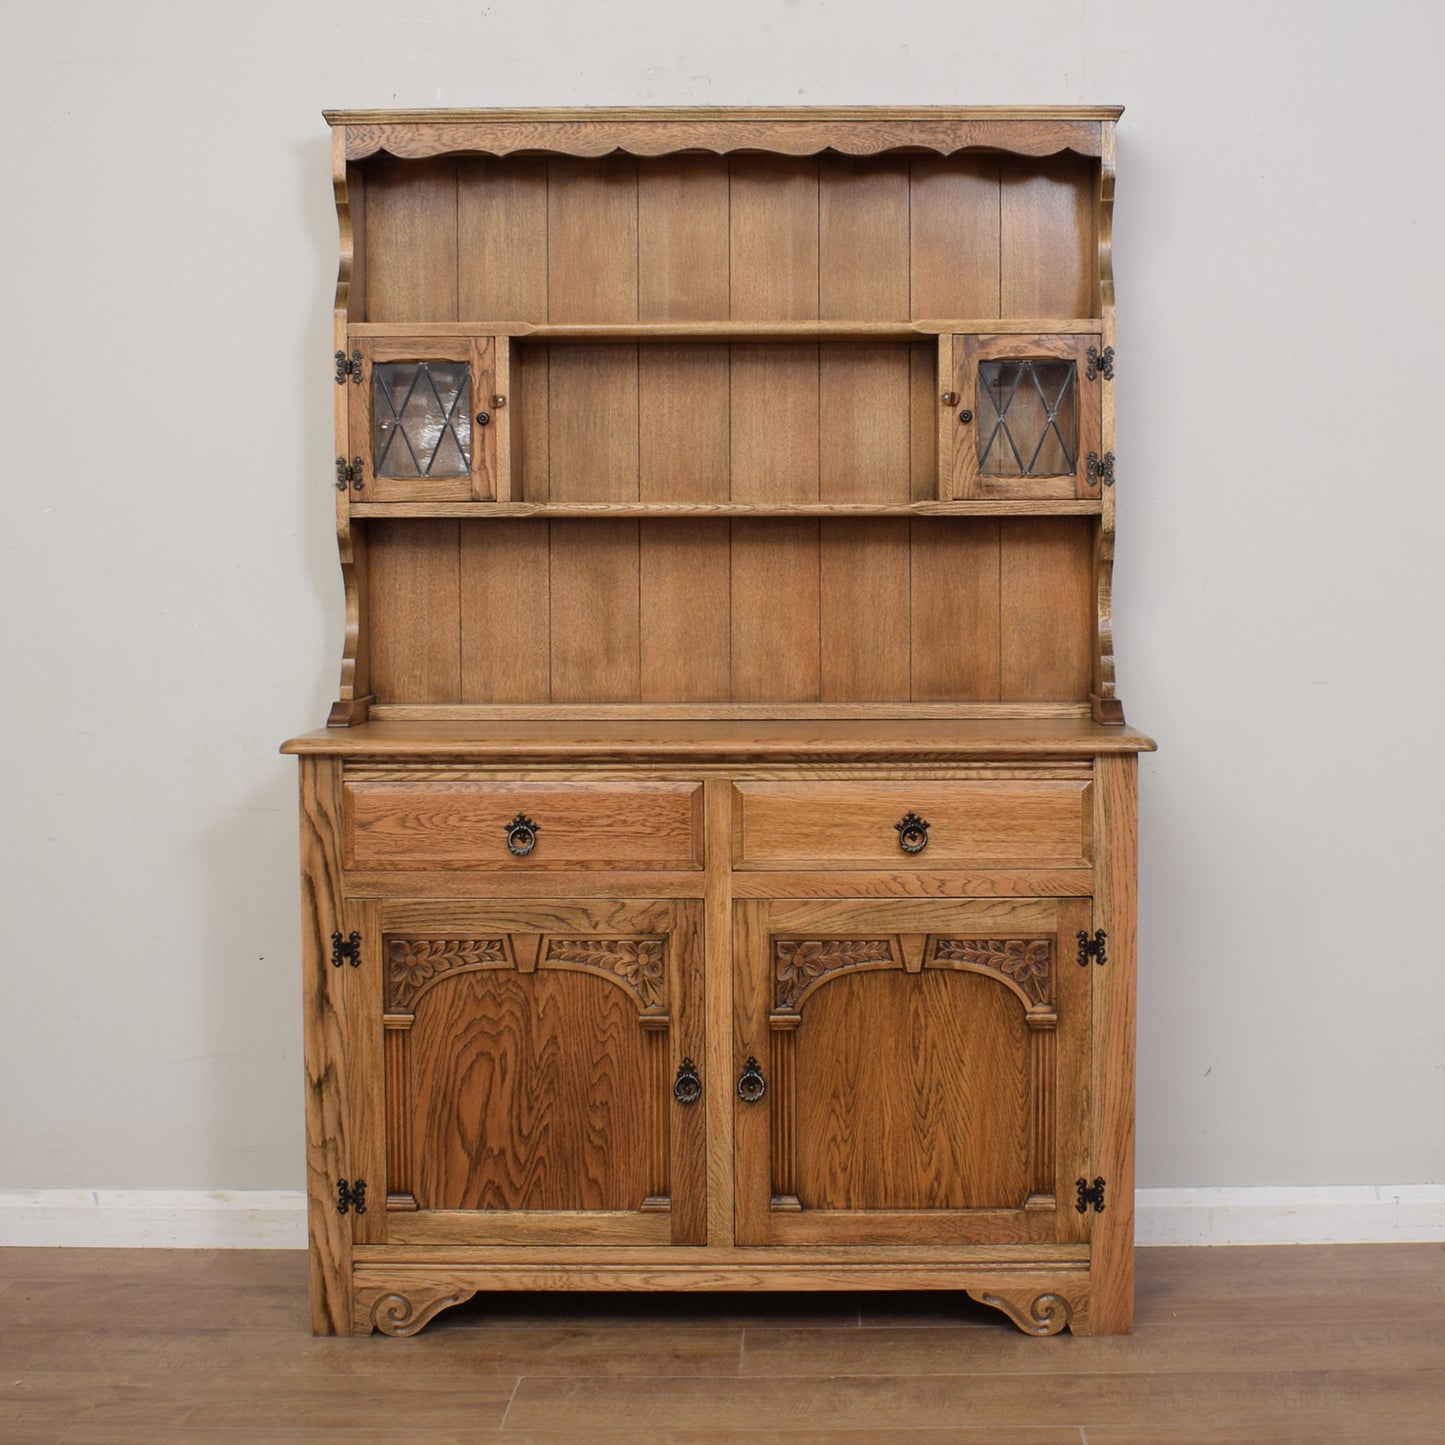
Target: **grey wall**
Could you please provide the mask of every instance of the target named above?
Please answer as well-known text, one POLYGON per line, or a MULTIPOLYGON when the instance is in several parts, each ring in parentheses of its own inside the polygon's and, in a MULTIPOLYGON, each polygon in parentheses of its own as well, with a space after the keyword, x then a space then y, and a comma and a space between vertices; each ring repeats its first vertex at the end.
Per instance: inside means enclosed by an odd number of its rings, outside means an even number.
POLYGON ((1162 740, 1143 775, 1139 1172, 1141 1185, 1445 1181, 1440 896, 1445 867, 1442 675, 1441 172, 1433 98, 1445 24, 1436 5, 1049 3, 608 3, 256 0, 239 7, 137 1, 18 7, 7 20, 5 218, 0 227, 0 455, 3 459, 3 1008, 0 1012, 1 1185, 262 1188, 302 1182, 293 764, 274 752, 281 738, 321 722, 336 674, 342 618, 331 528, 329 326, 335 240, 323 106, 734 103, 1127 103, 1119 144, 1119 657, 1129 718, 1162 740))

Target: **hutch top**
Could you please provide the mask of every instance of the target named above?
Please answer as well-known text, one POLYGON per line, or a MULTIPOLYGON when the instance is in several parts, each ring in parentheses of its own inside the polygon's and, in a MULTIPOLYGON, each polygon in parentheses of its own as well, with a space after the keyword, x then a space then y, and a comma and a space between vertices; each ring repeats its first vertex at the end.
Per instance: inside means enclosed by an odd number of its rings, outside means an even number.
POLYGON ((1114 527, 1112 212, 1116 107, 1070 109, 330 112, 342 247, 336 306, 336 515, 347 601, 346 651, 332 724, 549 718, 1031 718, 1121 724, 1109 616, 1114 527))

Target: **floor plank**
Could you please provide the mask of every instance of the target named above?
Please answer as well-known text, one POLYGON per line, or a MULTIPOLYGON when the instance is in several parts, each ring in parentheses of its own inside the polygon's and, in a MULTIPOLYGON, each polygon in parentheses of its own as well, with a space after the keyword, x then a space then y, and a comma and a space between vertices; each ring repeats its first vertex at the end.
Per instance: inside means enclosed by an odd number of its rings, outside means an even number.
POLYGON ((290 1251, 0 1250, 0 1441, 19 1445, 327 1445, 343 1435, 351 1445, 454 1445, 495 1440, 500 1445, 742 1445, 784 1434, 790 1445, 1351 1445, 1438 1445, 1445 1435, 1445 1245, 1141 1250, 1136 1333, 1123 1337, 1028 1339, 994 1312, 955 1294, 487 1294, 442 1315, 415 1339, 316 1339, 307 1332, 305 1256, 290 1251))
POLYGON ((203 1330, 170 1328, 140 1331, 123 1326, 104 1326, 91 1330, 0 1327, 0 1358, 5 1369, 87 1374, 136 1374, 149 1372, 202 1371, 214 1368, 218 1349, 224 1349, 229 1366, 240 1373, 278 1377, 411 1376, 420 1368, 441 1373, 462 1371, 471 1376, 651 1374, 738 1375, 743 1331, 738 1328, 668 1330, 664 1336, 622 1345, 615 1333, 590 1322, 564 1327, 445 1328, 439 1325, 413 1340, 397 1341, 378 1334, 364 1339, 315 1338, 292 1329, 203 1330))
POLYGON ((663 1417, 675 1428, 700 1430, 719 1418, 744 1431, 790 1434, 801 1425, 827 1429, 1082 1424, 1086 1434, 1103 1425, 1186 1422, 1228 1425, 1248 1423, 1262 1429, 1353 1426, 1360 1441, 1392 1441, 1394 1428, 1439 1427, 1445 1371, 1380 1371, 1159 1372, 1134 1375, 1032 1374, 1023 1385, 1018 1375, 787 1377, 750 1378, 742 1390, 736 1381, 691 1379, 523 1379, 507 1415, 508 1429, 564 1429, 580 1420, 599 1420, 609 1428, 642 1431, 663 1417))
MULTIPOLYGON (((347 1430, 344 1445, 475 1445, 481 1441, 500 1445, 632 1445, 763 1445, 753 1433, 726 1429, 612 1432, 574 1425, 559 1431, 402 1431, 347 1430)), ((980 1429, 797 1430, 789 1435, 786 1445, 1084 1445, 1082 1431, 1072 1427, 1010 1428, 991 1427, 980 1429)), ((329 1445, 336 1445, 336 1437, 308 1429, 269 1431, 261 1438, 253 1430, 214 1430, 199 1436, 193 1429, 161 1427, 154 1429, 80 1429, 57 1436, 5 1436, 5 1445, 213 1445, 329 1445)))
POLYGON ((513 1377, 350 1374, 341 1385, 325 1378, 252 1375, 233 1370, 223 1355, 205 1374, 164 1372, 119 1374, 33 1371, 14 1381, 10 1373, 0 1376, 0 1418, 30 1429, 49 1419, 65 1426, 113 1429, 163 1425, 209 1431, 246 1427, 255 1432, 303 1428, 348 1431, 356 1428, 414 1430, 423 1420, 430 1429, 499 1429, 518 1382, 513 1377))
POLYGON ((1273 1325, 1139 1325, 1131 1336, 1058 1337, 1045 1353, 1007 1321, 975 1327, 867 1327, 852 1331, 756 1328, 745 1331, 741 1371, 746 1375, 910 1375, 1062 1372, 1105 1374, 1303 1370, 1445 1369, 1445 1319, 1353 1323, 1325 1318, 1305 1330, 1282 1332, 1273 1325))

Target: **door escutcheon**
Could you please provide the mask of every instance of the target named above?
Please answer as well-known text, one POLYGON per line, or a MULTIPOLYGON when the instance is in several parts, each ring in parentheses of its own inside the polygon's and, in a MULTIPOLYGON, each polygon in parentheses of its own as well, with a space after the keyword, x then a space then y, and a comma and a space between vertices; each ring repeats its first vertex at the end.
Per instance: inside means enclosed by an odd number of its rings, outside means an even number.
POLYGON ((737 1084, 737 1095, 743 1102, 751 1104, 760 1101, 766 1092, 766 1084, 756 1057, 749 1056, 737 1084))
POLYGON ((684 1058, 679 1067, 673 1088, 674 1097, 680 1104, 687 1105, 695 1103, 701 1094, 702 1088, 700 1078, 691 1058, 684 1058))

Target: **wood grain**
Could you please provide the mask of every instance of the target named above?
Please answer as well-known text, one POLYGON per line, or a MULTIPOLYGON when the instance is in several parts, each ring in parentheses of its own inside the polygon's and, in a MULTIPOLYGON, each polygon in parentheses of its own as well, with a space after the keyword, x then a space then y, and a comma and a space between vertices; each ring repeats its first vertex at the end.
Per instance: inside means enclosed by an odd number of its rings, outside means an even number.
POLYGON ((1098 155, 1101 123, 1116 120, 1123 107, 824 108, 638 108, 551 110, 342 110, 323 112, 330 125, 345 127, 348 158, 364 158, 382 149, 398 157, 421 157, 459 151, 506 155, 516 151, 542 150, 583 157, 603 157, 619 149, 638 156, 701 148, 721 155, 736 151, 770 151, 785 155, 812 156, 829 149, 848 155, 870 155, 900 147, 924 147, 945 155, 968 149, 998 150, 1043 157, 1068 148, 1082 155, 1098 155))
POLYGON ((731 689, 734 700, 817 700, 820 688, 819 581, 819 529, 817 521, 791 520, 770 522, 734 521, 731 536, 731 689))
POLYGON ((893 320, 911 315, 909 231, 910 213, 910 178, 908 160, 899 158, 857 160, 830 157, 820 166, 818 225, 819 279, 818 316, 825 318, 893 320))
POLYGON ((461 697, 460 540, 457 522, 431 521, 423 523, 370 523, 367 580, 369 593, 371 686, 378 698, 454 703, 461 697))
POLYGON ((403 163, 383 158, 367 168, 365 318, 375 322, 401 322, 454 319, 458 316, 457 173, 455 160, 439 159, 403 163))
POLYGON ((737 320, 815 319, 819 317, 819 164, 818 159, 761 155, 734 158, 730 163, 730 319, 737 320))
MULTIPOLYGON (((792 522, 780 526, 738 522, 731 529, 731 690, 735 699, 815 699, 819 691, 819 543, 816 523, 792 522), (790 598, 786 609, 777 605, 780 594, 790 598)), ((806 319, 819 317, 818 161, 751 156, 730 161, 730 318, 751 320, 806 319)), ((734 346, 732 353, 732 496, 738 500, 819 498, 818 354, 816 344, 791 346, 734 346)))
POLYGON ((556 322, 619 322, 638 318, 638 163, 630 157, 613 157, 584 162, 555 156, 547 162, 547 253, 548 317, 556 322))
POLYGON ((720 157, 692 154, 649 159, 638 163, 638 318, 647 321, 707 320, 727 315, 729 283, 729 182, 727 161, 720 157))
POLYGON ((1064 700, 1085 698, 1090 683, 1093 598, 1091 533, 1071 519, 1032 519, 1027 525, 1011 519, 1000 522, 1000 691, 1002 698, 1020 700, 1064 700))
POLYGON ((518 872, 612 865, 624 859, 630 867, 700 868, 701 792, 696 783, 646 780, 615 782, 591 780, 573 783, 508 781, 482 782, 347 782, 343 790, 343 835, 347 868, 436 868, 461 865, 518 872), (520 858, 507 849, 508 828, 518 813, 524 813, 536 823, 535 850, 520 858))
POLYGON ((1019 1003, 996 985, 977 977, 933 974, 914 980, 899 972, 856 974, 830 982, 807 1001, 798 1035, 797 1193, 808 1210, 955 1210, 1020 1206, 1028 1192, 1027 1038, 1019 1003), (861 1050, 852 1042, 869 1037, 888 1040, 887 1048, 861 1050), (988 1129, 964 1121, 977 1121, 986 1108, 988 1129))
POLYGON ((896 824, 911 811, 928 821, 925 850, 916 857, 930 867, 1081 867, 1091 863, 1093 822, 1092 788, 1087 782, 1029 780, 954 782, 921 780, 909 783, 808 781, 737 782, 738 814, 735 863, 738 868, 827 869, 897 868, 913 860, 903 852, 896 824))
POLYGON ((341 992, 348 984, 329 965, 332 934, 342 928, 340 763, 332 758, 305 759, 300 766, 303 1014, 307 1152, 306 1167, 309 1248, 311 1327, 316 1334, 348 1333, 350 1310, 351 1232, 335 1210, 336 1180, 352 1176, 351 1153, 353 1118, 349 1094, 361 1081, 352 1080, 345 1069, 348 1023, 341 992))
POLYGON ((945 159, 917 157, 912 160, 910 198, 911 298, 909 315, 919 318, 1000 316, 1000 163, 997 157, 956 156, 945 159))
POLYGON ((906 520, 868 521, 825 521, 820 530, 820 634, 819 638, 820 696, 823 700, 900 700, 911 695, 912 621, 910 586, 909 524, 906 520))
POLYGON ((930 519, 911 522, 910 581, 912 621, 911 636, 911 697, 917 701, 1000 699, 1000 535, 997 521, 930 519))
POLYGON ((1019 317, 1065 314, 1092 315, 1096 290, 1096 239, 1094 227, 1094 189, 1098 163, 1078 157, 1062 156, 1028 164, 1007 156, 1000 162, 1000 315, 1019 317))
POLYGON ((746 719, 711 718, 686 721, 616 718, 551 720, 529 717, 450 724, 441 729, 434 722, 372 721, 344 731, 322 729, 290 740, 281 749, 286 753, 343 755, 356 759, 467 759, 572 765, 580 757, 598 761, 727 760, 735 767, 787 760, 812 766, 872 759, 892 769, 920 759, 935 764, 961 760, 1092 757, 1155 750, 1153 741, 1135 729, 1098 725, 1077 716, 1021 716, 913 719, 853 717, 768 718, 766 713, 746 719))
POLYGON ((460 696, 463 702, 546 703, 550 698, 550 631, 549 530, 546 521, 498 520, 484 525, 462 524, 459 535, 460 645, 460 696))
POLYGON ((555 345, 549 348, 548 391, 548 497, 555 502, 637 500, 639 495, 639 383, 638 354, 636 346, 579 346, 555 345))
POLYGON ((645 1096, 636 1083, 643 1074, 645 1042, 635 1008, 621 991, 577 974, 539 973, 529 978, 500 973, 458 975, 418 1001, 411 1043, 413 1080, 411 1126, 417 1147, 414 1169, 418 1205, 424 1210, 637 1210, 648 1192, 645 1096), (590 1040, 585 1054, 569 1046, 577 1036, 590 1040))
POLYGON ((1104 1333, 1127 1332, 1132 1326, 1134 1307, 1134 1256, 1133 1252, 1137 865, 1137 762, 1102 757, 1098 760, 1095 817, 1098 887, 1093 925, 1108 933, 1108 966, 1090 969, 1097 1026, 1091 1080, 1094 1097, 1092 1155, 1098 1173, 1107 1179, 1119 1205, 1093 1220, 1093 1327, 1104 1333))
POLYGON ((640 639, 641 694, 644 700, 712 701, 731 698, 731 647, 730 535, 714 523, 691 521, 649 521, 641 524, 641 606, 640 639))
POLYGON ((548 317, 547 227, 548 205, 546 161, 536 158, 515 158, 505 161, 473 156, 457 160, 458 317, 521 321, 548 317))
POLYGON ((637 699, 640 694, 640 616, 638 523, 622 521, 592 522, 557 521, 551 524, 550 580, 551 602, 551 695, 554 701, 637 699))

